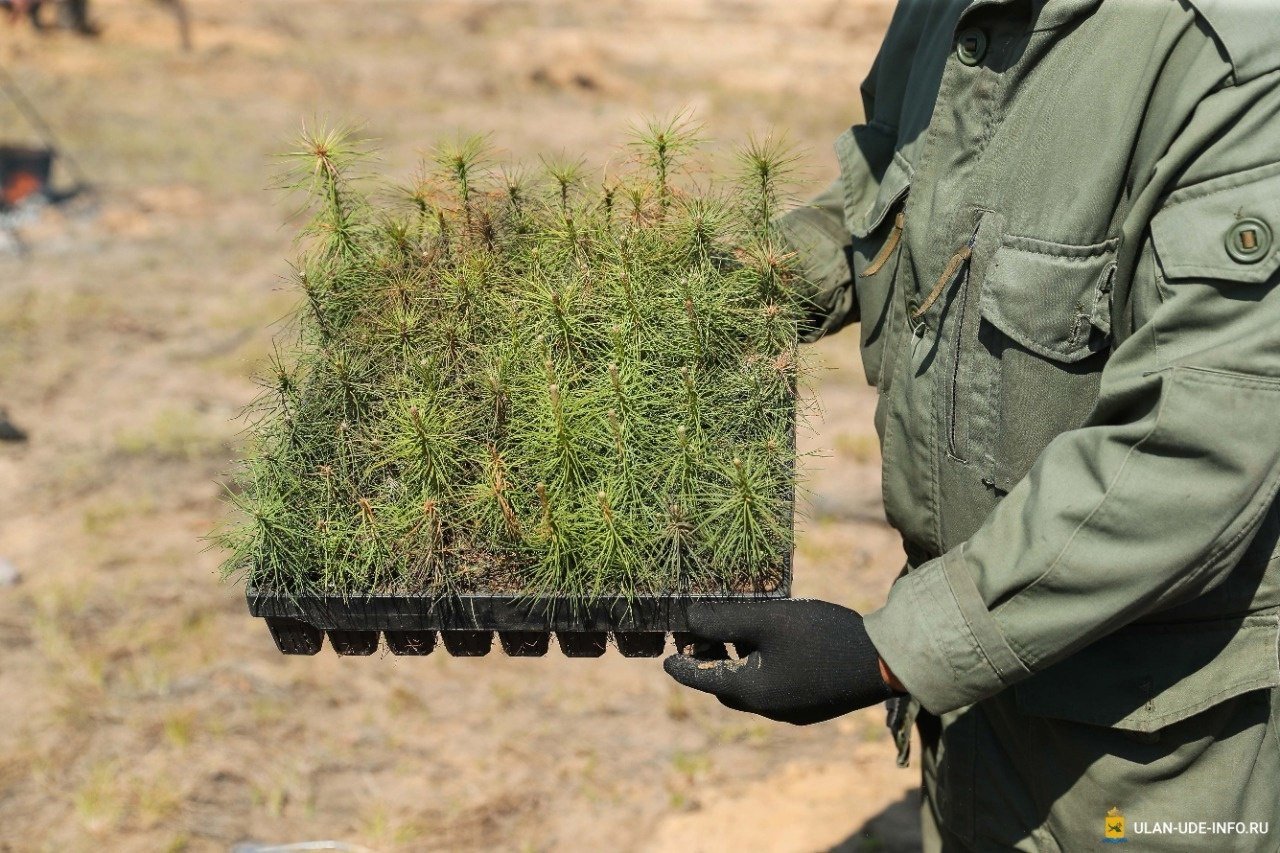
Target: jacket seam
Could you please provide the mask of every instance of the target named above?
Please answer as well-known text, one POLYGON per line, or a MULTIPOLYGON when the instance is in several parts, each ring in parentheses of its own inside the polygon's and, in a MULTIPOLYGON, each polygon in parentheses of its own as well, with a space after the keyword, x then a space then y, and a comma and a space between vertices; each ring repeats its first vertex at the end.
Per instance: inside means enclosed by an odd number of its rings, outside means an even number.
POLYGON ((1184 580, 1182 586, 1190 584, 1198 579, 1225 554, 1229 553, 1236 545, 1254 530, 1257 520, 1270 509, 1280 488, 1280 473, 1273 473, 1265 494, 1265 499, 1257 502, 1257 506, 1235 533, 1226 541, 1199 561, 1199 565, 1189 568, 1188 576, 1184 580))
POLYGON ((1187 377, 1191 379, 1206 382, 1215 382, 1207 377, 1214 377, 1217 384, 1226 384, 1238 387, 1251 387, 1263 390, 1280 390, 1280 377, 1275 377, 1258 374, 1252 374, 1191 365, 1173 365, 1169 370, 1177 370, 1189 372, 1195 374, 1204 374, 1206 377, 1196 376, 1187 377))
POLYGON ((1272 161, 1264 164, 1235 172, 1225 176, 1194 184, 1173 191, 1165 205, 1158 209, 1155 215, 1185 204, 1206 199, 1216 195, 1250 185, 1252 181, 1246 177, 1255 172, 1274 170, 1274 174, 1269 174, 1265 177, 1280 176, 1280 161, 1272 161), (1222 180, 1225 185, 1205 191, 1195 192, 1205 184, 1222 180), (1174 198, 1179 195, 1185 196, 1180 198, 1174 198))
POLYGON ((1211 707, 1228 698, 1268 686, 1275 686, 1277 679, 1275 672, 1264 675, 1257 675, 1203 697, 1199 700, 1179 709, 1158 714, 1141 714, 1141 720, 1151 723, 1161 723, 1162 721, 1184 719, 1211 707))
POLYGON ((1077 244, 1061 243, 1023 235, 1009 234, 1002 238, 1000 248, 1046 256, 1066 261, 1087 262, 1118 253, 1120 238, 1113 237, 1099 243, 1087 244, 1077 244), (1071 250, 1082 250, 1084 254, 1067 254, 1051 251, 1054 247, 1071 250), (1033 244, 1029 246, 1021 245, 1012 241, 1023 241, 1033 244), (1037 245, 1047 247, 1043 249, 1036 248, 1037 245))
MULTIPOLYGON (((1039 585, 1054 573, 1080 533, 1104 507, 1122 480, 1127 476, 1133 456, 1150 440, 1162 423, 1168 398, 1163 396, 1151 429, 1129 448, 1117 472, 1096 505, 1077 525, 1053 561, 1045 571, 1017 594, 992 611, 993 615, 1039 585)), ((1010 638, 1010 646, 1015 648, 1019 658, 1026 662, 1031 656, 1014 638, 1010 638)))
MULTIPOLYGON (((1273 474, 1265 490, 1254 494, 1265 494, 1265 498, 1257 502, 1256 507, 1243 521, 1239 528, 1223 542, 1187 567, 1187 574, 1173 588, 1181 588, 1196 581, 1225 554, 1229 552, 1254 529, 1258 518, 1268 511, 1280 490, 1280 474, 1273 474)), ((1117 486, 1134 453, 1146 444, 1162 423, 1168 399, 1173 394, 1173 385, 1169 384, 1169 393, 1163 397, 1154 423, 1150 431, 1130 448, 1119 472, 1093 510, 1082 520, 1048 569, 1018 594, 1027 593, 1055 571, 1078 534, 1101 510, 1117 486)), ((1273 386, 1280 383, 1265 380, 1261 383, 1233 381, 1237 375, 1247 380, 1253 377, 1235 374, 1216 374, 1222 376, 1225 384, 1241 387, 1273 386)), ((1018 656, 1025 661, 1030 657, 1027 650, 1011 638, 1010 647, 1017 647, 1018 656)), ((1164 372, 1171 373, 1178 370, 1217 373, 1190 367, 1173 367, 1164 372)), ((1228 524, 1219 534, 1225 534, 1231 529, 1228 524)), ((1008 601, 1017 600, 1017 595, 1008 601)))
MULTIPOLYGON (((944 645, 940 640, 936 625, 929 619, 924 620, 930 646, 938 657, 944 660, 953 677, 957 683, 964 683, 964 680, 951 655, 946 654, 944 645)), ((923 598, 923 590, 917 588, 923 586, 927 587, 927 583, 921 584, 919 575, 914 583, 909 583, 908 587, 917 613, 926 613, 928 605, 923 598)), ((942 570, 939 563, 937 571, 942 570)))
MULTIPOLYGON (((973 626, 974 621, 967 610, 961 606, 959 597, 956 593, 949 574, 943 565, 942 575, 957 611, 961 616, 973 648, 978 652, 990 673, 995 676, 1001 685, 1006 687, 1016 682, 1010 681, 992 659, 973 626)), ((995 620, 990 618, 989 612, 987 612, 991 630, 1008 646, 1007 641, 995 620)), ((967 570, 963 564, 963 544, 957 557, 961 562, 960 571, 967 570)), ((1025 663, 1010 647, 1009 652, 1014 655, 1025 668, 1025 663)))

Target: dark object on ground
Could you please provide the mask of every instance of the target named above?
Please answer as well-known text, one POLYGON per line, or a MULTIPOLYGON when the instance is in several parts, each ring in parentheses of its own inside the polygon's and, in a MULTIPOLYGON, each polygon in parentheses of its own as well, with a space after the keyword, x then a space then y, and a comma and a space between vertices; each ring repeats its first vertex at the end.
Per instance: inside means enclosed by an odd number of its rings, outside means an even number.
MULTIPOLYGON (((9 170, 16 174, 23 171, 29 176, 21 181, 28 188, 22 199, 31 195, 31 179, 37 179, 37 188, 45 200, 55 203, 69 199, 90 189, 91 185, 86 173, 75 160, 60 147, 53 129, 36 106, 7 71, 0 66, 0 89, 40 137, 41 147, 4 145, 0 150, 11 153, 0 155, 12 161, 9 170), (54 191, 50 186, 52 167, 56 157, 64 164, 74 183, 68 191, 54 191)), ((14 186, 15 194, 23 187, 14 186)), ((0 169, 6 168, 1 162, 0 169)))
POLYGON ((887 700, 891 694, 881 675, 878 654, 866 632, 861 614, 826 601, 803 600, 722 602, 693 605, 686 614, 689 630, 698 638, 715 643, 733 642, 742 658, 711 661, 678 653, 665 660, 665 670, 679 683, 714 695, 727 707, 798 725, 820 722, 887 700))
POLYGON ((49 198, 49 184, 55 153, 51 147, 35 147, 0 144, 0 210, 13 209, 37 196, 49 198))
POLYGON ((489 654, 495 631, 506 654, 515 657, 541 657, 548 652, 553 631, 562 652, 569 657, 598 657, 605 653, 610 635, 624 657, 660 657, 667 648, 667 632, 675 632, 677 646, 691 642, 689 613, 706 602, 730 605, 781 603, 790 593, 791 567, 787 559, 782 585, 772 592, 709 596, 671 595, 577 601, 566 599, 513 599, 508 595, 463 595, 445 599, 420 596, 275 596, 248 590, 247 597, 250 614, 264 618, 279 650, 285 654, 314 655, 320 651, 326 634, 338 655, 366 656, 378 650, 380 634, 385 634, 386 647, 395 655, 419 656, 432 653, 439 638, 450 655, 472 657, 489 654))
POLYGON ((92 190, 87 176, 73 158, 60 151, 53 130, 33 103, 4 69, 0 67, 0 89, 38 133, 41 143, 37 146, 0 143, 0 231, 7 235, 19 254, 26 254, 28 250, 17 229, 24 219, 35 215, 43 204, 60 204, 92 190), (56 190, 52 187, 51 178, 55 160, 61 161, 75 182, 69 189, 56 190))
POLYGON ((9 420, 7 412, 0 408, 0 441, 9 442, 25 442, 28 438, 27 433, 15 425, 9 420))

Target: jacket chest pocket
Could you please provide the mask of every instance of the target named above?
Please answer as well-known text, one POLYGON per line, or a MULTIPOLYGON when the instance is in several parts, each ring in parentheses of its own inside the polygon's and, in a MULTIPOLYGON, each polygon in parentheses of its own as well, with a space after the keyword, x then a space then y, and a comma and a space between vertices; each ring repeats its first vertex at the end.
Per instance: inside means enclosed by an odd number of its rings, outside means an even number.
POLYGON ((958 351, 951 405, 953 453, 964 461, 982 461, 989 472, 983 480, 1005 493, 1028 473, 1040 453, 1057 435, 1082 425, 1097 399, 1101 371, 1111 349, 1111 291, 1116 269, 1118 239, 1090 245, 1069 245, 1016 236, 1002 236, 985 266, 976 295, 978 320, 958 351))
POLYGON ((912 173, 910 165, 895 151, 896 131, 882 124, 856 125, 837 140, 836 149, 845 191, 845 223, 852 239, 852 269, 860 322, 860 347, 864 370, 869 383, 876 387, 889 376, 883 363, 893 328, 894 301, 893 294, 904 224, 902 212, 910 186, 912 173))

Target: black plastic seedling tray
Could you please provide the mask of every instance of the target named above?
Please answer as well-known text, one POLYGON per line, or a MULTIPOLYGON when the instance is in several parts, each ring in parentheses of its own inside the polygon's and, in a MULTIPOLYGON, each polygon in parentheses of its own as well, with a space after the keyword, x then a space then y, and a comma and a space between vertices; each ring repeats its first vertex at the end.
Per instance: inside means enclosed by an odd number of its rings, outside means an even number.
POLYGON ((515 657, 539 657, 548 653, 552 633, 567 657, 599 657, 605 653, 610 638, 625 657, 658 657, 665 653, 668 632, 678 636, 688 630, 687 613, 689 605, 697 602, 783 599, 790 596, 791 559, 784 562, 781 584, 770 592, 607 598, 587 602, 565 599, 521 599, 499 594, 477 594, 447 597, 377 595, 364 597, 276 595, 250 588, 246 594, 251 615, 264 619, 278 648, 283 654, 314 655, 320 651, 325 635, 338 655, 372 655, 384 639, 387 650, 396 655, 427 655, 440 643, 450 655, 462 657, 484 656, 493 649, 495 633, 505 654, 515 657))

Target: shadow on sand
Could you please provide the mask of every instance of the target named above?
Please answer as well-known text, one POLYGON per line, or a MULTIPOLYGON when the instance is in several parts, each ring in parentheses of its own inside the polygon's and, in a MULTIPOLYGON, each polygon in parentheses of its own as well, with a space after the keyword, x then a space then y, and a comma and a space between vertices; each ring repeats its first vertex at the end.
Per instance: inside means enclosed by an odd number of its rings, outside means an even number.
POLYGON ((920 803, 920 794, 917 790, 909 793, 867 821, 864 825, 842 841, 829 849, 826 853, 918 853, 923 848, 919 817, 920 803))

